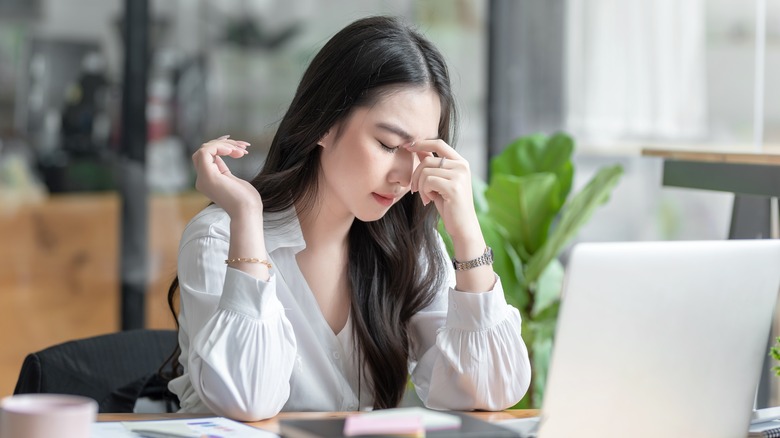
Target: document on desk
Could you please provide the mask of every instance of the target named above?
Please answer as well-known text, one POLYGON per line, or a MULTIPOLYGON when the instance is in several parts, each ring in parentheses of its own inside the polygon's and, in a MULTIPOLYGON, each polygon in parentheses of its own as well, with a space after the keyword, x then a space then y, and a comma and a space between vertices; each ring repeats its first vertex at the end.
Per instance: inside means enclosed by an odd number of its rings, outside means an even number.
POLYGON ((279 435, 222 417, 207 417, 205 418, 175 419, 167 419, 147 421, 97 422, 93 424, 91 438, 230 438, 273 438, 279 435))

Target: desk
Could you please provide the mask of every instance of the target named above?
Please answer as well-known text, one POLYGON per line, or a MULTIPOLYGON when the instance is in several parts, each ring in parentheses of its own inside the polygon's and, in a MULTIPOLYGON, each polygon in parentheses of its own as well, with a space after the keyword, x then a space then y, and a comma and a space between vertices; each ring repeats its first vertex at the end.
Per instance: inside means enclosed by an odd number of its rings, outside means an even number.
POLYGON ((743 149, 718 149, 710 150, 686 148, 644 148, 641 155, 646 156, 663 158, 663 185, 730 192, 741 195, 749 195, 767 197, 780 197, 780 147, 768 147, 761 153, 743 149))
MULTIPOLYGON (((777 238, 778 215, 777 204, 771 200, 780 196, 780 146, 766 146, 761 152, 745 147, 704 149, 704 147, 645 148, 641 151, 643 156, 663 158, 663 185, 676 187, 731 192, 735 194, 729 233, 729 239, 777 238)), ((774 381, 772 377, 770 359, 768 354, 765 361, 756 399, 757 408, 778 405, 778 400, 770 400, 770 387, 774 381)), ((774 343, 774 336, 770 336, 767 352, 774 343)), ((775 325, 779 321, 776 316, 775 325)))
MULTIPOLYGON (((341 418, 353 412, 283 412, 275 417, 264 421, 245 423, 251 426, 279 434, 278 420, 282 419, 304 419, 327 418, 341 418)), ((214 415, 199 415, 171 413, 173 414, 98 414, 97 422, 110 421, 134 421, 168 419, 178 419, 202 417, 209 417, 214 415)), ((509 410, 497 412, 469 412, 468 414, 486 421, 494 422, 498 421, 531 417, 538 416, 539 411, 534 409, 529 409, 525 410, 509 410)))

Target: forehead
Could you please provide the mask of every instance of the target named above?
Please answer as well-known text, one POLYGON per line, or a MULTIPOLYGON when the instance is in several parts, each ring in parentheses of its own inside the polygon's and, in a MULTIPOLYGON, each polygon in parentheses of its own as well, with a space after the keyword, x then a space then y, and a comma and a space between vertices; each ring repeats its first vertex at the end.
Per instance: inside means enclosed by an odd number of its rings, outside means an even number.
POLYGON ((439 137, 438 129, 441 112, 441 104, 439 95, 429 87, 409 87, 390 90, 379 94, 375 102, 371 106, 356 109, 353 120, 357 122, 361 127, 369 129, 375 128, 379 124, 390 124, 398 127, 416 139, 431 139, 439 137))

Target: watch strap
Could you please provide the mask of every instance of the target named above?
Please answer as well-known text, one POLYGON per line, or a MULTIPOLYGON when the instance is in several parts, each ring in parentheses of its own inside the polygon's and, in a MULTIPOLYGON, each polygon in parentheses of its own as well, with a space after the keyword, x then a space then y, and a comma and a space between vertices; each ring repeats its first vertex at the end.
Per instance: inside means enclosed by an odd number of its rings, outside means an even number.
POLYGON ((452 260, 453 266, 456 271, 463 271, 475 268, 481 266, 485 265, 489 265, 493 263, 493 255, 492 248, 488 246, 482 255, 474 259, 462 262, 457 260, 453 258, 452 260))

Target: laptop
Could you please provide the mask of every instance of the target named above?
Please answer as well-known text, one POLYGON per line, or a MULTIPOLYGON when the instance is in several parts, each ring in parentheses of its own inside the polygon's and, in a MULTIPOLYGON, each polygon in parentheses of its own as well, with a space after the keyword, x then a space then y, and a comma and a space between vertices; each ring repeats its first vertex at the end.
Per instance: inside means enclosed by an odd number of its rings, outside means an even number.
POLYGON ((730 438, 746 436, 763 361, 768 352, 767 343, 780 281, 780 240, 730 240, 730 241, 593 243, 578 244, 573 249, 566 273, 554 347, 538 429, 540 438, 577 437, 687 437, 730 438))

